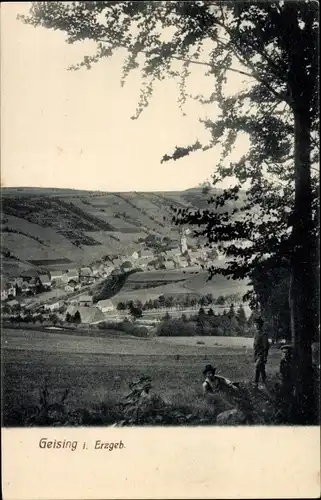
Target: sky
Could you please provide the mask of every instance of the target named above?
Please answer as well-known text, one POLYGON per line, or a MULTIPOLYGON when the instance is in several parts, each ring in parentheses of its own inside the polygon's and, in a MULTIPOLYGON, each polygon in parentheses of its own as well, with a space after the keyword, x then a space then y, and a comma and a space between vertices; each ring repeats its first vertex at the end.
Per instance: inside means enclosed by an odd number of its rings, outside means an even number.
MULTIPOLYGON (((190 103, 186 109, 187 116, 183 116, 177 105, 177 84, 171 80, 162 83, 156 91, 151 103, 138 120, 131 120, 137 105, 141 83, 139 73, 132 75, 124 88, 120 86, 122 59, 121 55, 101 61, 90 70, 67 71, 68 67, 81 61, 84 55, 90 55, 94 50, 93 42, 83 42, 72 45, 66 44, 63 33, 25 25, 16 19, 18 13, 27 14, 29 3, 11 2, 1 4, 1 186, 31 186, 113 191, 129 191, 180 190, 194 187, 207 180, 214 172, 219 159, 219 149, 196 153, 179 161, 160 164, 163 154, 171 153, 176 145, 183 146, 207 139, 207 134, 197 118, 208 116, 215 119, 215 110, 202 107, 194 102, 190 103)), ((203 76, 203 68, 196 66, 190 86, 191 91, 197 94, 210 83, 203 76)), ((237 159, 248 147, 242 138, 238 144, 231 159, 237 159)))

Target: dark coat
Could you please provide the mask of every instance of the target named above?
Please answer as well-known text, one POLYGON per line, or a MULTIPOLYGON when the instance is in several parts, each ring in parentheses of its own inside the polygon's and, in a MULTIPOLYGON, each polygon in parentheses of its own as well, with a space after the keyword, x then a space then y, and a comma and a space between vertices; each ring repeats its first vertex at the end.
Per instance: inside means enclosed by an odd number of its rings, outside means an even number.
POLYGON ((269 343, 267 335, 264 333, 259 332, 255 335, 254 340, 254 359, 256 363, 259 359, 260 360, 266 363, 269 349, 269 343))

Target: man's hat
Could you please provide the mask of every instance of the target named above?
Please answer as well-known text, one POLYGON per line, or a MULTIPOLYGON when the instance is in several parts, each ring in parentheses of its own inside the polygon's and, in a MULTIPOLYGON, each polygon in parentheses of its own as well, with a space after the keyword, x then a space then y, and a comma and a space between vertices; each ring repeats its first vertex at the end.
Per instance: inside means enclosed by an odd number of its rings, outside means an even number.
POLYGON ((205 375, 210 372, 211 373, 215 374, 216 372, 216 368, 214 367, 210 364, 208 364, 207 366, 206 364, 204 371, 203 369, 203 374, 205 375))
POLYGON ((282 345, 280 349, 281 349, 281 351, 289 350, 289 351, 293 349, 293 345, 289 344, 284 344, 286 345, 282 345))

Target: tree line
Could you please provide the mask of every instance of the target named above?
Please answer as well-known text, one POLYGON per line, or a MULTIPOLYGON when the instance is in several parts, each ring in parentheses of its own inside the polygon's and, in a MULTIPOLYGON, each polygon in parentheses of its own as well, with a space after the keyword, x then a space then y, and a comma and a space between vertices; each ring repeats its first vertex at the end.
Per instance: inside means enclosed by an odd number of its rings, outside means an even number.
POLYGON ((236 311, 232 303, 229 309, 217 314, 210 308, 207 312, 201 307, 196 315, 189 317, 188 319, 184 313, 180 318, 171 318, 170 314, 166 313, 157 327, 157 336, 211 336, 252 337, 255 329, 252 315, 247 319, 242 303, 236 311))
POLYGON ((161 295, 155 299, 150 299, 144 302, 137 300, 122 301, 117 304, 117 310, 122 311, 129 310, 133 305, 143 311, 167 308, 193 308, 197 306, 205 307, 213 305, 221 306, 228 305, 241 299, 240 298, 239 294, 221 295, 216 298, 215 299, 211 293, 198 297, 189 294, 183 295, 169 296, 161 295))

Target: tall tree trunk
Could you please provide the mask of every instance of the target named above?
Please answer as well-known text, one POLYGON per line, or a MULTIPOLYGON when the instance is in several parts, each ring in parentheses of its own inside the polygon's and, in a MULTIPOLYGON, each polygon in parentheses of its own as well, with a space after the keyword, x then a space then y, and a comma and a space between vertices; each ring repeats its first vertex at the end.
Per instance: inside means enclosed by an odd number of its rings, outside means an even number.
POLYGON ((292 339, 294 344, 293 369, 293 378, 295 391, 293 409, 293 423, 300 425, 315 423, 314 385, 313 381, 312 350, 311 346, 313 341, 315 324, 313 310, 314 281, 312 255, 312 198, 310 164, 310 121, 309 110, 294 109, 295 138, 295 200, 293 224, 293 249, 291 267, 290 302, 292 339))

